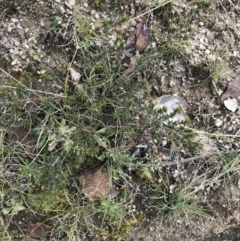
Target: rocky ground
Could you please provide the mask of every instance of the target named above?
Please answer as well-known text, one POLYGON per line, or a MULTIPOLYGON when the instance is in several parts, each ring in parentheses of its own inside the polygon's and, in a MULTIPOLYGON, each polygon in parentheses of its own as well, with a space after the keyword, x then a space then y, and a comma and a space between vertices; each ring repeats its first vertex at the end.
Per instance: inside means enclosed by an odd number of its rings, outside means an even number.
MULTIPOLYGON (((36 0, 4 1, 0 2, 1 13, 0 48, 1 57, 0 66, 0 92, 2 90, 0 123, 2 128, 0 134, 2 141, 5 134, 3 127, 10 115, 4 107, 12 104, 18 88, 23 88, 29 92, 22 107, 26 113, 30 113, 37 106, 42 106, 41 95, 56 98, 61 102, 66 93, 66 80, 70 75, 77 89, 83 89, 80 79, 84 74, 83 56, 89 53, 85 49, 108 46, 117 50, 108 54, 111 58, 123 58, 127 40, 139 22, 145 24, 149 29, 150 38, 147 48, 140 52, 137 60, 135 54, 127 53, 131 63, 125 69, 122 76, 131 79, 131 74, 136 70, 135 82, 139 83, 147 80, 147 90, 137 93, 140 99, 144 98, 148 104, 157 103, 158 98, 164 95, 173 95, 180 100, 183 114, 191 120, 185 128, 197 134, 196 140, 201 142, 204 147, 199 155, 204 155, 209 152, 219 152, 223 153, 240 152, 240 110, 239 106, 240 82, 236 80, 234 96, 227 89, 230 84, 240 73, 240 42, 240 2, 236 0, 182 1, 178 0, 166 1, 108 1, 58 0, 46 1, 36 0), (228 106, 220 96, 227 92, 231 100, 228 106), (143 65, 141 69, 136 68, 138 61, 143 65)), ((174 181, 185 180, 185 188, 196 198, 196 202, 207 208, 207 217, 196 215, 196 210, 191 214, 185 214, 190 218, 170 220, 167 213, 160 218, 151 211, 151 206, 156 206, 158 202, 143 204, 142 200, 127 204, 135 210, 137 216, 143 210, 148 209, 147 214, 140 223, 132 225, 133 227, 123 239, 115 238, 115 240, 142 240, 150 241, 159 240, 203 240, 227 240, 236 241, 240 239, 239 227, 240 219, 239 202, 240 196, 239 167, 240 155, 234 155, 228 159, 224 157, 209 155, 214 158, 198 158, 183 165, 180 161, 189 157, 191 151, 177 145, 168 145, 168 137, 161 139, 161 143, 157 145, 151 136, 153 144, 159 148, 168 173, 174 181), (227 178, 216 167, 223 160, 229 163, 225 165, 232 178, 227 178), (201 170, 201 178, 197 179, 194 175, 194 170, 201 170), (173 159, 179 161, 179 165, 167 166, 173 159)), ((26 235, 26 216, 19 212, 13 215, 3 215, 1 221, 7 228, 2 230, 6 240, 36 240, 26 235)), ((30 149, 39 143, 39 138, 29 135, 32 130, 16 127, 7 138, 13 143, 17 138, 23 147, 26 143, 30 149)), ((114 240, 102 233, 97 236, 88 231, 86 236, 74 234, 71 240, 114 240)), ((12 174, 6 174, 1 181, 3 190, 10 180, 12 174)), ((24 122, 16 113, 14 127, 24 122)), ((2 161, 2 172, 8 173, 8 166, 2 161)), ((65 240, 53 235, 48 240, 65 240)), ((27 157, 35 160, 39 156, 34 154, 27 157)), ((18 192, 22 193, 28 187, 22 186, 18 192)), ((5 196, 4 191, 1 208, 4 208, 5 196)), ((42 215, 40 210, 34 211, 34 215, 42 215)), ((141 121, 141 112, 135 119, 141 121)), ((48 151, 54 150, 55 146, 48 147, 48 151)), ((15 160, 8 165, 14 166, 15 160)), ((26 153, 33 153, 29 148, 26 153)), ((84 229, 78 233, 85 233, 84 229)))

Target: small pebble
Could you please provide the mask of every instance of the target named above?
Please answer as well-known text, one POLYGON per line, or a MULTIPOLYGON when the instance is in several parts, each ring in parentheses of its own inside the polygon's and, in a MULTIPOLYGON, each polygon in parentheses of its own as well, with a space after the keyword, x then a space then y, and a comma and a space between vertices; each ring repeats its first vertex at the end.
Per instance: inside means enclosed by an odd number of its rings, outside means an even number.
POLYGON ((165 139, 164 141, 163 139, 162 144, 163 147, 167 145, 167 141, 165 139))
POLYGON ((216 119, 215 122, 215 126, 220 127, 223 123, 223 121, 219 119, 216 119))
POLYGON ((204 50, 205 48, 206 47, 202 44, 200 44, 199 47, 199 49, 204 50))
POLYGON ((231 132, 233 129, 232 125, 231 127, 230 125, 227 130, 229 132, 231 132))
POLYGON ((212 52, 208 49, 206 49, 205 51, 205 55, 206 53, 207 55, 211 53, 212 52))

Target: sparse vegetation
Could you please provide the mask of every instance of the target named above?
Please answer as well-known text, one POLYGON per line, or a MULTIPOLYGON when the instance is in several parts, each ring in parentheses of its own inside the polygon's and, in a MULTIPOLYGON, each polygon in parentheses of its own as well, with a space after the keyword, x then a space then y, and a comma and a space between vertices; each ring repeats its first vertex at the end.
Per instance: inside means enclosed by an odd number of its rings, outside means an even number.
MULTIPOLYGON (((35 69, 34 65, 19 72, 9 74, 1 67, 5 82, 0 88, 1 113, 0 118, 0 195, 2 218, 0 215, 0 236, 9 241, 19 231, 17 226, 9 228, 9 219, 20 213, 26 216, 26 222, 46 222, 55 227, 52 234, 56 239, 72 241, 88 235, 94 240, 125 240, 126 236, 133 226, 145 221, 151 210, 159 222, 163 217, 177 224, 185 221, 190 223, 192 215, 200 215, 207 218, 211 217, 206 206, 199 203, 196 194, 210 185, 232 179, 239 171, 239 156, 231 153, 217 157, 219 161, 218 165, 209 167, 207 162, 198 164, 198 168, 190 174, 186 174, 176 167, 172 169, 164 165, 164 161, 177 161, 181 164, 182 159, 193 156, 201 152, 202 144, 195 138, 197 133, 184 127, 192 122, 188 119, 184 124, 168 121, 182 110, 177 109, 170 115, 165 108, 155 110, 152 101, 156 94, 153 94, 147 71, 156 66, 156 73, 163 71, 158 66, 160 59, 169 64, 179 57, 187 58, 186 47, 191 36, 192 30, 190 20, 182 16, 183 6, 176 12, 176 7, 171 5, 171 1, 158 3, 153 11, 165 27, 169 27, 169 35, 172 39, 167 42, 160 41, 157 30, 152 30, 154 41, 158 41, 158 47, 152 48, 140 55, 135 68, 128 76, 124 75, 125 68, 121 62, 125 41, 124 37, 118 34, 109 41, 107 37, 110 29, 117 28, 115 20, 111 22, 107 18, 96 27, 96 31, 92 30, 91 16, 86 18, 80 10, 74 7, 72 20, 66 25, 61 26, 62 17, 56 16, 49 30, 54 36, 56 43, 67 46, 67 54, 54 52, 52 57, 57 64, 54 70, 48 68, 48 65, 41 64, 41 69, 35 69), (107 167, 111 189, 109 195, 91 201, 84 195, 79 184, 79 177, 87 171, 107 167), (74 68, 79 75, 75 80, 69 69, 74 68), (172 17, 177 12, 177 19, 172 17)), ((228 66, 228 60, 207 56, 206 64, 213 82, 229 76, 232 72, 228 66)), ((29 47, 28 54, 34 62, 40 61, 41 54, 29 47)), ((213 4, 209 1, 199 1, 198 5, 200 9, 208 9, 213 4)), ((102 10, 107 11, 105 4, 94 0, 94 4, 102 10)), ((22 234, 23 240, 30 240, 27 234, 22 234)), ((121 4, 115 8, 121 9, 121 4)))
POLYGON ((208 68, 210 75, 211 78, 216 82, 227 77, 230 77, 234 74, 233 70, 229 67, 227 57, 217 52, 214 53, 206 58, 206 64, 208 68))

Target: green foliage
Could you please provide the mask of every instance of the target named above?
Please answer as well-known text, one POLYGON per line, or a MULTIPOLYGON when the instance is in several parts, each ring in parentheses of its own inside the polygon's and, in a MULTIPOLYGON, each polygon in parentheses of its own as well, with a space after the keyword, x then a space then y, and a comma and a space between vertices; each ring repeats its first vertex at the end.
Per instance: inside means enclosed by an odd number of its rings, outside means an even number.
POLYGON ((6 207, 2 209, 2 213, 5 215, 10 213, 11 214, 15 214, 19 212, 20 211, 24 210, 25 208, 22 203, 23 202, 17 202, 16 200, 12 199, 8 201, 6 201, 5 205, 6 203, 6 207))
POLYGON ((211 8, 209 7, 213 4, 211 3, 213 2, 205 0, 198 3, 199 8, 204 8, 202 9, 207 8, 205 9, 211 8))
POLYGON ((169 217, 175 224, 180 223, 183 221, 187 221, 187 222, 191 221, 191 215, 194 214, 207 217, 210 218, 210 217, 207 213, 207 209, 200 205, 195 202, 195 197, 189 194, 183 186, 179 186, 179 187, 172 191, 167 190, 167 192, 165 192, 165 198, 166 202, 162 203, 159 207, 161 211, 166 212, 169 216, 169 217))
POLYGON ((51 33, 57 34, 57 33, 59 29, 60 24, 62 20, 62 18, 58 16, 57 15, 54 19, 54 20, 51 27, 50 27, 49 31, 53 32, 51 33))
POLYGON ((111 198, 107 198, 102 200, 101 201, 101 207, 103 210, 104 215, 108 216, 112 219, 118 220, 118 219, 123 217, 122 212, 123 210, 121 206, 119 206, 119 204, 114 203, 112 199, 111 201, 111 198))
MULTIPOLYGON (((18 182, 25 182, 29 185, 25 194, 25 201, 33 210, 51 217, 52 214, 57 212, 62 215, 66 215, 76 209, 82 210, 83 222, 88 223, 99 213, 103 214, 104 220, 110 220, 112 225, 123 225, 119 220, 125 220, 127 211, 123 204, 129 197, 130 193, 128 189, 128 185, 136 186, 138 181, 146 185, 151 185, 151 195, 158 195, 160 191, 155 177, 156 173, 154 168, 146 168, 140 163, 151 160, 144 157, 131 157, 131 151, 129 147, 128 138, 139 138, 140 132, 151 127, 149 133, 157 142, 161 144, 161 136, 157 134, 162 127, 170 141, 181 148, 187 148, 193 152, 197 145, 193 140, 194 136, 191 132, 186 132, 180 125, 173 123, 163 124, 175 115, 181 110, 168 115, 165 109, 156 111, 150 103, 146 101, 150 97, 147 91, 149 83, 145 80, 139 81, 135 80, 138 70, 147 68, 151 61, 147 54, 141 56, 131 79, 120 76, 123 71, 120 63, 121 47, 97 47, 93 50, 80 50, 75 61, 81 61, 81 67, 80 71, 83 77, 82 88, 78 89, 70 79, 67 82, 66 96, 62 98, 43 94, 38 105, 32 108, 30 116, 20 110, 23 103, 17 99, 12 101, 11 105, 7 106, 7 111, 11 112, 18 116, 24 116, 24 126, 29 128, 37 140, 34 147, 36 152, 32 159, 28 159, 32 154, 25 156, 24 151, 20 146, 21 160, 16 154, 16 149, 14 154, 18 159, 18 182), (110 184, 123 185, 120 195, 123 199, 123 203, 109 198, 104 198, 92 204, 81 203, 80 206, 76 206, 73 192, 78 184, 70 182, 68 176, 78 174, 80 170, 100 165, 107 165, 111 177, 110 184), (134 117, 141 115, 141 125, 134 117), (111 54, 112 52, 116 53, 117 57, 111 54)), ((51 82, 50 73, 46 72, 41 74, 45 93, 51 82)), ((20 85, 17 89, 17 94, 23 99, 28 95, 24 87, 20 85)), ((24 71, 26 78, 36 79, 24 71)), ((16 120, 16 116, 12 121, 16 120)))
POLYGON ((90 24, 88 20, 89 19, 86 19, 78 9, 79 8, 74 8, 73 22, 77 30, 81 37, 87 38, 85 37, 89 36, 90 28, 90 24))
POLYGON ((211 79, 215 82, 220 80, 221 79, 232 76, 233 74, 233 70, 229 67, 228 62, 228 58, 226 55, 226 53, 220 53, 221 51, 216 50, 214 53, 206 58, 206 64, 208 68, 210 75, 211 79))
POLYGON ((39 57, 33 49, 29 49, 29 56, 35 60, 39 60, 39 57))
POLYGON ((48 214, 52 212, 54 212, 65 213, 69 204, 68 202, 70 197, 68 193, 65 190, 64 192, 60 189, 55 189, 53 190, 46 191, 42 191, 39 193, 33 194, 29 194, 26 201, 32 206, 35 210, 44 214, 48 214))
MULTIPOLYGON (((151 194, 145 193, 147 199, 153 196, 163 199, 162 190, 168 186, 161 185, 156 181, 161 168, 161 158, 155 153, 149 156, 144 152, 135 158, 130 155, 135 146, 130 146, 130 139, 140 143, 143 139, 141 134, 145 132, 149 135, 149 140, 155 142, 157 149, 165 136, 170 142, 179 148, 193 154, 199 150, 199 143, 195 142, 193 133, 184 129, 184 123, 179 124, 168 120, 181 111, 177 108, 173 114, 167 114, 167 109, 154 110, 150 100, 149 88, 147 79, 139 80, 139 73, 152 66, 152 62, 161 58, 167 61, 171 61, 182 53, 183 47, 176 45, 173 40, 166 44, 159 44, 158 50, 150 50, 140 56, 131 77, 123 76, 124 69, 121 63, 121 59, 123 48, 123 36, 117 36, 113 45, 109 45, 108 40, 91 32, 91 22, 78 9, 74 9, 72 23, 77 30, 78 46, 69 46, 77 50, 70 64, 65 60, 60 60, 56 53, 54 58, 65 68, 56 69, 54 73, 48 70, 36 75, 29 70, 23 71, 21 77, 35 83, 41 77, 42 83, 37 92, 22 84, 10 83, 16 94, 12 96, 6 91, 1 93, 0 100, 9 97, 10 99, 4 110, 5 114, 1 120, 7 130, 11 130, 12 126, 19 121, 21 126, 27 129, 35 138, 34 144, 17 144, 4 139, 1 153, 14 167, 13 173, 17 173, 13 179, 6 186, 10 189, 14 186, 13 181, 27 186, 20 197, 32 211, 45 215, 51 219, 57 219, 72 240, 80 222, 80 226, 95 227, 94 223, 99 215, 117 230, 121 228, 124 233, 136 221, 133 214, 127 214, 127 202, 131 198, 139 185, 145 185, 151 194), (115 199, 107 197, 89 203, 79 191, 79 182, 69 180, 69 176, 76 175, 88 169, 103 165, 107 166, 110 174, 110 183, 120 187, 120 198, 115 199), (83 88, 77 88, 76 83, 66 74, 69 67, 77 68, 82 77, 80 82, 83 88), (145 163, 149 164, 158 160, 157 168, 148 168, 145 163), (66 226, 73 224, 75 230, 67 230, 66 226), (59 83, 59 89, 52 87, 55 82, 59 83), (95 45, 96 39, 101 40, 99 45, 95 45), (32 108, 25 108, 29 101, 32 108), (32 147, 33 151, 29 151, 28 147, 32 147), (75 63, 81 63, 75 67, 75 63)), ((169 200, 163 203, 160 209, 178 211, 192 211, 191 197, 179 190, 179 193, 168 194, 169 200)), ((21 211, 24 205, 20 201, 15 203, 11 201, 2 212, 6 214, 21 211)), ((54 20, 50 31, 55 34, 59 33, 62 19, 57 16, 54 20)), ((189 26, 182 20, 178 26, 171 25, 171 32, 178 35, 181 28, 189 26)), ((108 35, 110 21, 105 19, 103 31, 108 35)), ((35 60, 39 58, 33 49, 29 49, 29 56, 35 60)), ((195 208, 196 214, 199 209, 195 208)))

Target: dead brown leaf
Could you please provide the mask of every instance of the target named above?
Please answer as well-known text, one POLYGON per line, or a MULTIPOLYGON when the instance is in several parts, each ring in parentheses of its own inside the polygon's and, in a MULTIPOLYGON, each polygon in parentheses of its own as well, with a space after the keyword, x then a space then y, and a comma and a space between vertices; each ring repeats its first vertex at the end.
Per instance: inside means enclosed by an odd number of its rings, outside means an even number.
POLYGON ((54 227, 52 226, 47 225, 42 223, 36 223, 34 224, 28 223, 26 228, 28 233, 31 237, 40 237, 50 235, 54 227))
POLYGON ((138 23, 136 26, 136 30, 130 34, 127 40, 126 47, 126 49, 133 46, 134 45, 136 45, 136 48, 140 53, 144 51, 147 47, 149 43, 150 37, 150 33, 149 29, 145 28, 144 24, 142 23, 138 23))
POLYGON ((110 190, 109 175, 108 170, 106 168, 102 169, 92 170, 82 174, 79 179, 81 188, 84 195, 92 201, 98 199, 96 198, 104 197, 108 195, 110 190))
POLYGON ((138 37, 136 45, 137 45, 137 51, 138 49, 140 53, 141 52, 144 51, 147 47, 149 43, 150 37, 150 31, 148 29, 144 29, 144 27, 143 25, 140 33, 138 37))
POLYGON ((139 22, 136 26, 136 28, 129 36, 126 43, 126 47, 124 51, 123 50, 122 64, 129 67, 128 68, 128 69, 124 71, 123 76, 128 76, 133 72, 135 68, 136 62, 139 56, 139 53, 143 52, 147 47, 149 43, 150 36, 150 32, 149 29, 145 28, 144 24, 139 22))
POLYGON ((240 96, 240 76, 237 76, 235 79, 231 80, 227 89, 222 96, 221 99, 222 102, 230 97, 235 98, 239 96, 240 96))

